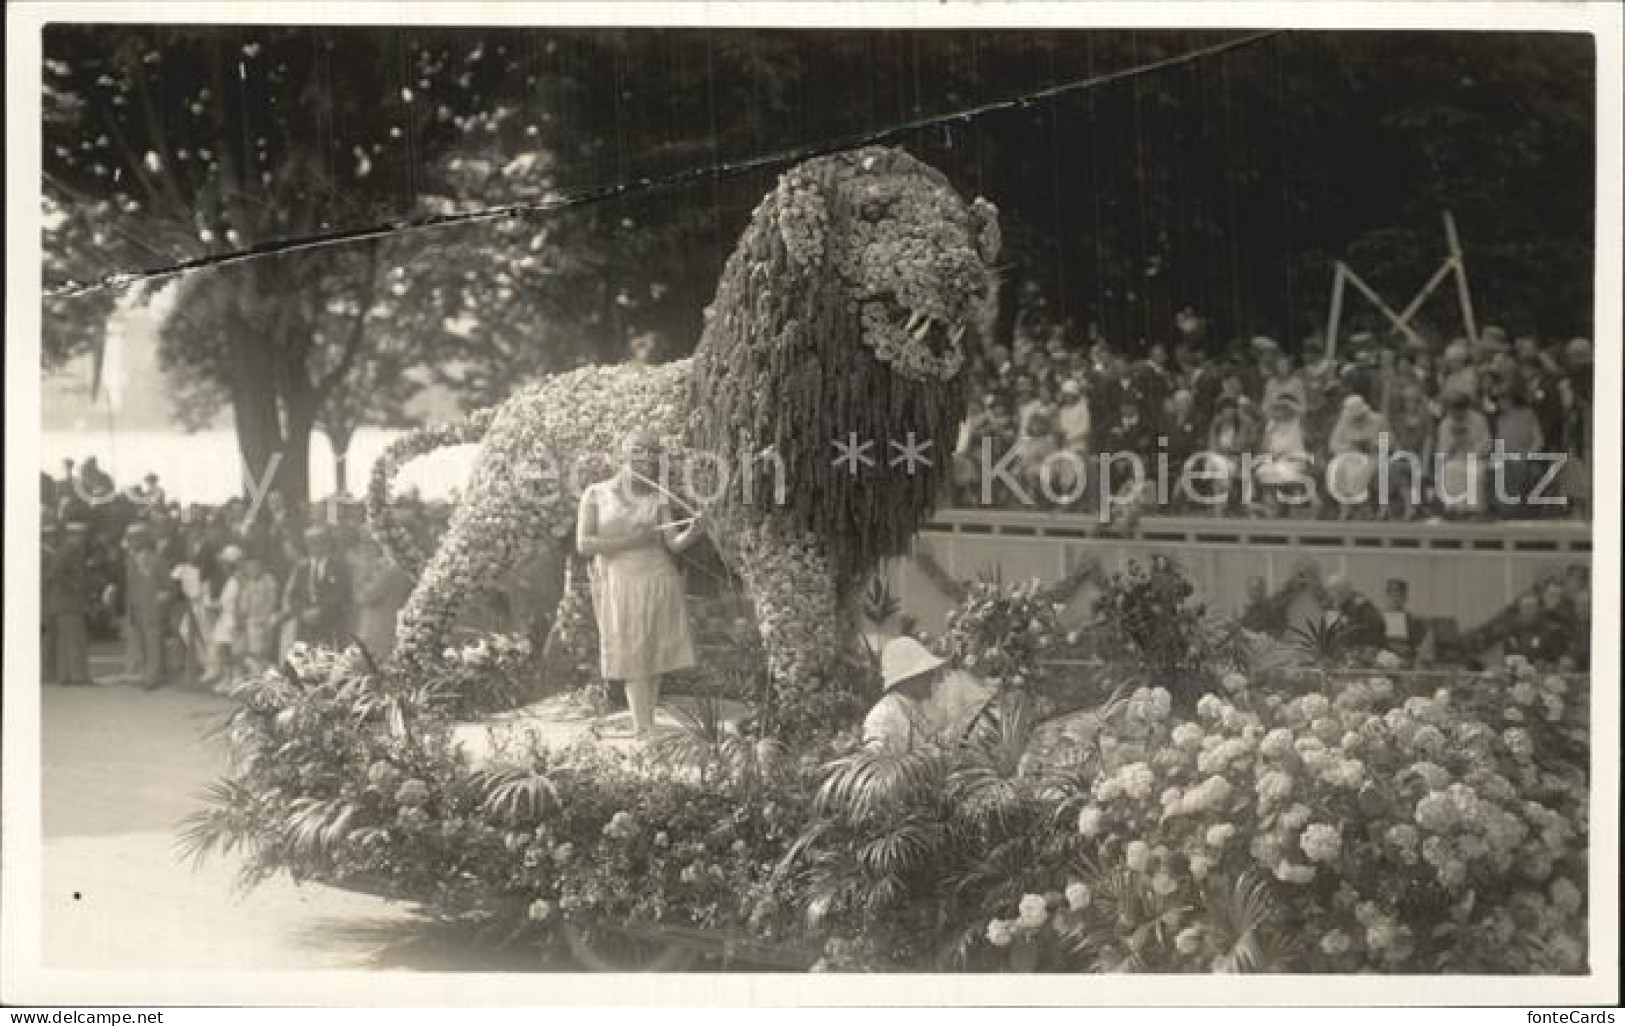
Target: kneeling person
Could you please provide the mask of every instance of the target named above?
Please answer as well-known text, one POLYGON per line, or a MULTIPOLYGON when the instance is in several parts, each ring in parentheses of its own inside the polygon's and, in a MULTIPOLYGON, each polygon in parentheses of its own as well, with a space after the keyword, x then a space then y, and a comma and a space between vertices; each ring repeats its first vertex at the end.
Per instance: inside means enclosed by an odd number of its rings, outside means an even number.
POLYGON ((970 673, 948 669, 944 660, 930 653, 919 641, 902 636, 887 643, 880 657, 885 695, 871 708, 863 723, 864 744, 903 752, 924 744, 951 743, 960 739, 988 705, 994 691, 970 673))

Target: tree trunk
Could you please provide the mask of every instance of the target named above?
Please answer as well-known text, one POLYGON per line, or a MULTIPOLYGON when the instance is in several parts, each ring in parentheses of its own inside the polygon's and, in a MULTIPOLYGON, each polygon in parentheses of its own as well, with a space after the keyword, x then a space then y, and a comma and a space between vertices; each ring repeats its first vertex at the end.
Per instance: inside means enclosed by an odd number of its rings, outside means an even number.
POLYGON ((252 503, 257 496, 262 501, 269 490, 278 489, 285 475, 282 464, 286 457, 277 393, 269 354, 261 343, 246 332, 243 325, 233 325, 238 340, 233 348, 234 372, 232 378, 231 398, 234 421, 242 465, 239 469, 244 494, 252 503))
POLYGON ((327 431, 335 468, 335 490, 338 495, 346 496, 350 494, 348 483, 348 454, 353 438, 353 431, 344 429, 336 430, 329 427, 327 431))
POLYGON ((316 518, 306 518, 312 499, 310 486, 309 463, 310 440, 316 417, 316 409, 313 394, 297 380, 299 368, 291 368, 295 373, 287 376, 283 382, 284 440, 285 453, 283 463, 285 474, 279 473, 279 482, 290 512, 294 512, 302 524, 316 518))
POLYGON ((284 264, 276 269, 282 276, 277 282, 281 299, 274 321, 272 349, 275 366, 274 380, 281 404, 284 447, 283 465, 278 474, 278 487, 293 518, 301 526, 313 521, 309 516, 311 497, 309 470, 310 437, 317 417, 319 400, 311 380, 307 362, 313 330, 314 314, 309 283, 289 265, 284 264))

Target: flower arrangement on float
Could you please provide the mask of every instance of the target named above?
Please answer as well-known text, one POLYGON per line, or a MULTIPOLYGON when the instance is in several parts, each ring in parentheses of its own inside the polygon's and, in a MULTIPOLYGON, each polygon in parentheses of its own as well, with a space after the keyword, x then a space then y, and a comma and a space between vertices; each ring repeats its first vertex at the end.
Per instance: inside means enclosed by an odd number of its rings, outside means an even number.
MULTIPOLYGON (((1584 679, 1542 674, 1521 658, 1449 688, 1409 694, 1401 676, 1324 676, 1285 692, 1253 672, 1211 669, 1216 686, 1184 711, 1169 690, 1150 682, 1090 711, 1088 726, 1041 759, 1029 757, 1038 725, 1027 689, 1010 687, 997 724, 958 743, 901 753, 861 749, 850 736, 785 750, 726 729, 634 756, 596 749, 502 751, 478 767, 452 742, 447 692, 388 678, 363 655, 295 647, 284 665, 240 684, 227 730, 235 763, 185 832, 194 851, 241 850, 250 881, 281 871, 410 897, 446 920, 473 921, 494 934, 563 954, 581 939, 676 926, 797 953, 805 968, 1207 972, 1216 971, 1546 973, 1583 971, 1586 965, 1588 701, 1584 679)), ((1018 585, 1002 597, 972 589, 955 619, 966 654, 984 637, 1048 634, 1004 614, 1019 610, 1045 624, 1037 591, 1018 585)), ((476 645, 445 658, 478 674, 521 651, 476 645)), ((799 630, 795 604, 787 597, 770 629, 799 630)))
POLYGON ((1520 693, 1553 714, 1545 746, 1527 728, 1486 721, 1450 690, 1405 698, 1386 677, 1344 682, 1292 698, 1257 693, 1239 674, 1225 679, 1225 694, 1204 695, 1193 719, 1174 718, 1166 690, 1138 691, 1098 737, 1099 769, 1076 815, 1077 852, 1088 873, 1035 891, 986 926, 985 939, 1023 962, 1055 968, 1169 971, 1240 970, 1562 973, 1585 970, 1586 779, 1583 717, 1541 695, 1561 696, 1562 678, 1530 681, 1527 666, 1516 663, 1462 691, 1520 693))
POLYGON ((495 710, 511 709, 524 704, 525 698, 533 693, 535 668, 529 639, 518 635, 503 633, 484 633, 459 645, 449 646, 442 651, 441 666, 434 678, 433 690, 449 714, 460 717, 472 717, 495 710))
POLYGON ((968 585, 959 604, 947 612, 945 630, 936 641, 940 653, 995 687, 1025 687, 1036 683, 1043 657, 1055 648, 1067 633, 1059 619, 1065 604, 1054 601, 1049 588, 1036 578, 1009 586, 995 579, 982 579, 968 585))

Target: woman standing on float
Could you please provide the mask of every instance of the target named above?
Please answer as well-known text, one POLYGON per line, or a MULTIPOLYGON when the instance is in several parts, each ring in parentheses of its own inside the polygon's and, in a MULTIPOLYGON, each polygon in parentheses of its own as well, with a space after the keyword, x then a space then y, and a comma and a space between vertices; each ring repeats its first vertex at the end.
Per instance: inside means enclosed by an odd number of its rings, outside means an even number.
POLYGON ((623 443, 623 465, 612 477, 586 487, 579 506, 576 541, 579 554, 592 557, 592 592, 600 639, 601 673, 604 679, 624 682, 636 737, 646 737, 654 726, 661 675, 696 665, 687 611, 684 581, 672 555, 689 547, 700 535, 700 515, 673 521, 671 494, 658 483, 662 458, 655 438, 636 430, 623 443))

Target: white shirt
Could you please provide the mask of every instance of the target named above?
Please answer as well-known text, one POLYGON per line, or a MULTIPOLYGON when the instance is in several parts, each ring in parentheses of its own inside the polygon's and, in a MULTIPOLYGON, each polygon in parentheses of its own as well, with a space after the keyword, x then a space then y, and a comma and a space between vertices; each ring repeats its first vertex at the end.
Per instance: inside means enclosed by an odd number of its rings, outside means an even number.
POLYGON ((866 715, 863 727, 863 742, 904 752, 919 744, 954 740, 985 706, 993 694, 992 689, 972 675, 963 671, 952 671, 936 684, 928 698, 919 701, 896 691, 887 692, 866 715))
POLYGON ((1080 398, 1070 403, 1062 405, 1058 412, 1058 423, 1064 443, 1069 447, 1086 447, 1091 433, 1091 419, 1087 402, 1080 398))

